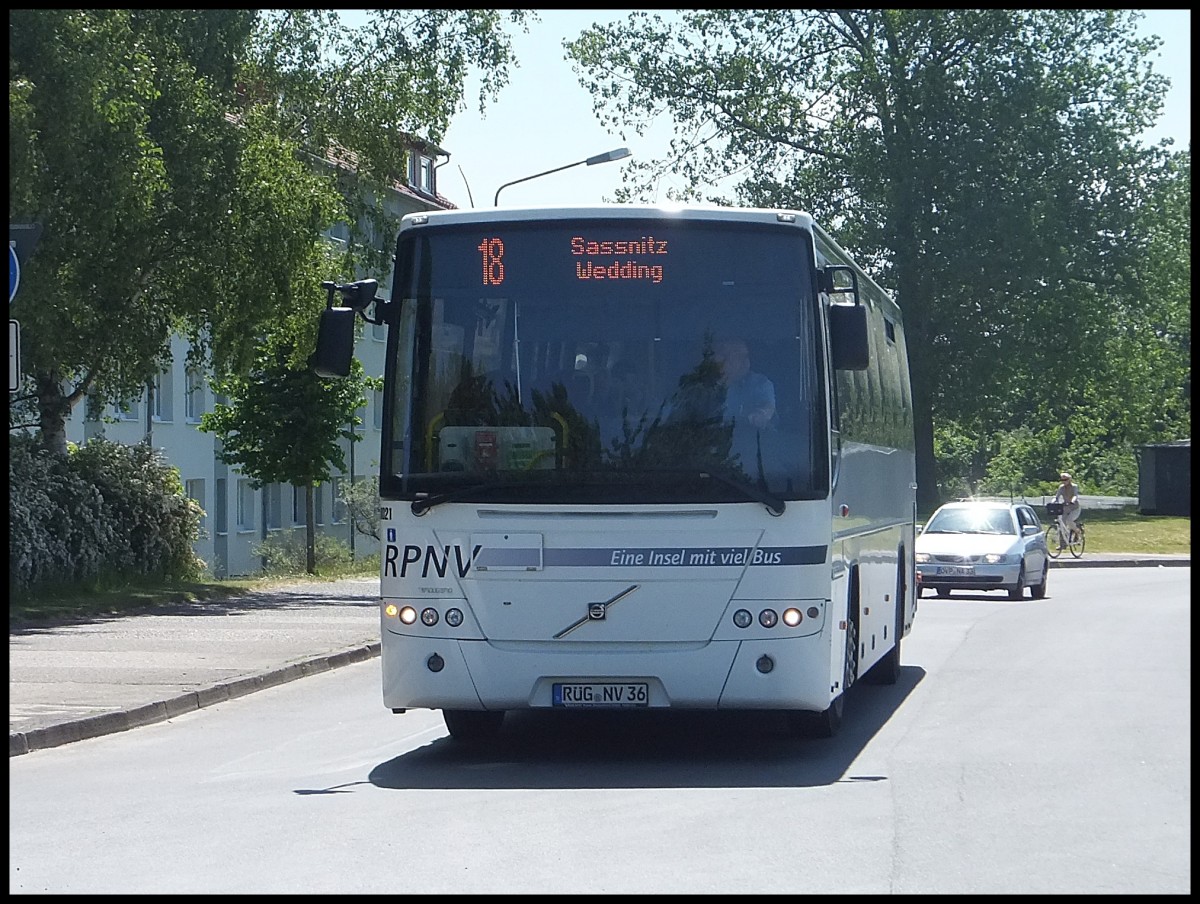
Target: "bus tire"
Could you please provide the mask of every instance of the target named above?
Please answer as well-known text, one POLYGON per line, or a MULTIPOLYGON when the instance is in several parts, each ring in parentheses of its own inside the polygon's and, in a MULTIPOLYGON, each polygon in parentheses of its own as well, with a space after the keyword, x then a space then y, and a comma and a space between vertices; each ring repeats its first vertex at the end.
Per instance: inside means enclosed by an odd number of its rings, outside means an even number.
POLYGON ((465 744, 479 744, 494 739, 499 732, 505 717, 505 711, 463 710, 442 710, 443 719, 452 739, 465 744))
POLYGON ((803 737, 832 738, 840 729, 843 717, 845 694, 853 684, 857 676, 858 633, 857 614, 857 572, 851 577, 851 604, 847 613, 847 623, 843 677, 841 692, 833 699, 825 710, 820 712, 806 711, 793 711, 788 713, 789 725, 793 732, 803 737))
POLYGON ((821 712, 803 711, 792 711, 787 713, 788 722, 790 733, 803 738, 832 738, 841 727, 844 705, 844 692, 832 701, 827 709, 821 712))
POLYGON ((842 724, 844 705, 844 692, 831 702, 830 706, 821 713, 817 713, 812 721, 812 732, 815 737, 824 738, 830 738, 836 735, 842 724))

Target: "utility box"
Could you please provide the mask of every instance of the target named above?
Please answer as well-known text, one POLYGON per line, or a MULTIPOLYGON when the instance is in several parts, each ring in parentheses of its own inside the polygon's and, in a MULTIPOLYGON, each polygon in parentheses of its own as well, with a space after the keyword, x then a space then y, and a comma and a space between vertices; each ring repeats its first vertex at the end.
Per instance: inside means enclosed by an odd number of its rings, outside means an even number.
POLYGON ((1190 438, 1171 442, 1146 444, 1138 447, 1139 481, 1139 513, 1146 515, 1167 515, 1190 516, 1190 438))

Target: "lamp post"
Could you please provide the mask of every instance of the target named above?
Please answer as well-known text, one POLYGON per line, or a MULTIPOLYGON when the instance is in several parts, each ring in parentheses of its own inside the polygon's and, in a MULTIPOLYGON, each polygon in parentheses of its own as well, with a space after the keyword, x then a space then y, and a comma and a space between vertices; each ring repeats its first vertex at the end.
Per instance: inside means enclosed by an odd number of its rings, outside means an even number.
POLYGON ((499 194, 505 187, 584 164, 591 166, 621 159, 631 156, 629 149, 622 147, 562 166, 518 179, 501 185, 497 190, 494 200, 494 206, 498 206, 499 194))

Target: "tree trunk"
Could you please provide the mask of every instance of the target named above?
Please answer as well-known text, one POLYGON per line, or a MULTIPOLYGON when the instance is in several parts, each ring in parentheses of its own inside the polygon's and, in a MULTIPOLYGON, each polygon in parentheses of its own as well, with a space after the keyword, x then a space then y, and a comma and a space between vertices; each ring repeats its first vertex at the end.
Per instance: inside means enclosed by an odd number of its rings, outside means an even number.
POLYGON ((306 572, 311 575, 316 573, 315 562, 315 537, 316 531, 314 506, 315 494, 312 482, 305 485, 306 505, 306 572))
POLYGON ((67 452, 66 421, 71 412, 72 402, 63 392, 57 372, 41 372, 34 375, 35 381, 42 445, 54 454, 65 456, 67 452))

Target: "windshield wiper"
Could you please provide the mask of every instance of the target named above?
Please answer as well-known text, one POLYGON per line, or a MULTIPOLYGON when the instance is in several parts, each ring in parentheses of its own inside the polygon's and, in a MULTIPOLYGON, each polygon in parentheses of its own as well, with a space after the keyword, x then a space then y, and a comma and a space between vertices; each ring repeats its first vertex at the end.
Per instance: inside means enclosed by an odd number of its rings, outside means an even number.
POLYGON ((444 492, 424 496, 415 500, 411 504, 411 509, 414 515, 421 516, 434 507, 443 503, 458 500, 482 490, 513 486, 512 484, 488 482, 468 485, 444 492))
POLYGON ((714 480, 725 486, 744 493, 752 499, 761 503, 774 515, 781 515, 786 507, 786 502, 774 494, 753 484, 738 480, 720 473, 701 471, 700 476, 714 480))
POLYGON ((779 515, 783 513, 786 507, 786 502, 774 494, 753 484, 713 471, 698 469, 694 471, 682 469, 669 470, 665 469, 654 469, 648 472, 657 475, 689 476, 712 480, 726 487, 741 493, 753 500, 762 503, 772 514, 779 515))

